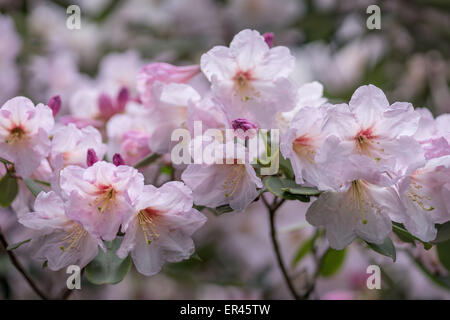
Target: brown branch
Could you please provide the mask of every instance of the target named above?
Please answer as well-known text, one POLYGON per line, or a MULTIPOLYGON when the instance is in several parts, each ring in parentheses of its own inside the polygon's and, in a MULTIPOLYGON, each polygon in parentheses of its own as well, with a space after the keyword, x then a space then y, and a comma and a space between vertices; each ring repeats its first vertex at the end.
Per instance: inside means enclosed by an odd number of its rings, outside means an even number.
POLYGON ((0 231, 0 242, 3 247, 8 255, 11 262, 14 266, 22 275, 36 294, 42 299, 47 300, 48 298, 38 287, 30 277, 25 270, 13 252, 9 250, 7 250, 8 244, 2 233, 0 231))
POLYGON ((283 261, 279 245, 277 238, 275 224, 275 214, 277 209, 283 204, 285 200, 283 199, 277 203, 276 198, 275 198, 271 206, 262 194, 261 196, 263 201, 267 208, 269 214, 270 230, 270 235, 276 257, 279 267, 284 279, 287 286, 292 295, 295 300, 299 300, 301 298, 295 289, 288 274, 288 273, 283 261))

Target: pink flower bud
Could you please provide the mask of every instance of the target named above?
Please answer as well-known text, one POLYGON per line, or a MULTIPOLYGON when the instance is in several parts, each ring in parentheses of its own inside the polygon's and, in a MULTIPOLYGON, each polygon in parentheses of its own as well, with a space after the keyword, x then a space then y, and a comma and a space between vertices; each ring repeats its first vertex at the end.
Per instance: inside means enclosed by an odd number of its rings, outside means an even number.
POLYGON ((100 112, 101 116, 105 118, 109 118, 115 113, 115 109, 113 103, 113 102, 110 96, 104 93, 101 93, 98 98, 98 105, 100 112))
POLYGON ((49 99, 47 106, 48 105, 49 106, 53 113, 53 116, 56 116, 59 112, 61 108, 62 103, 61 99, 59 95, 56 95, 49 99))
POLYGON ((88 167, 92 166, 94 163, 98 162, 98 158, 94 149, 90 148, 89 148, 87 152, 87 156, 86 163, 88 167))
POLYGON ((273 47, 274 33, 270 32, 263 34, 264 39, 267 44, 270 47, 268 48, 272 48, 273 47))
POLYGON ((124 165, 125 163, 122 157, 119 153, 115 153, 113 156, 113 164, 116 166, 124 165))
POLYGON ((247 119, 239 118, 232 121, 232 127, 235 131, 236 130, 240 129, 244 131, 244 132, 250 129, 256 129, 259 127, 247 119))
POLYGON ((116 112, 120 112, 124 111, 125 107, 130 98, 130 94, 128 89, 126 87, 122 87, 117 96, 117 99, 116 112))
POLYGON ((239 118, 232 121, 232 127, 235 131, 235 136, 240 137, 238 138, 244 139, 253 138, 255 135, 258 128, 257 125, 246 119, 240 118, 239 118))

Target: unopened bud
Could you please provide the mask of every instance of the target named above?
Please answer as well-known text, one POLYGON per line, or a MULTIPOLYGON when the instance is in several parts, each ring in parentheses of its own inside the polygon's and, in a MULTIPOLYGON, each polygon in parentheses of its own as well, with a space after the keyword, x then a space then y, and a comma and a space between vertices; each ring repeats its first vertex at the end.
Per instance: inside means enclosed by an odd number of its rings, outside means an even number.
POLYGON ((61 99, 59 95, 56 95, 49 99, 48 104, 47 104, 50 108, 52 110, 53 116, 56 116, 59 112, 61 108, 62 103, 61 99))
POLYGON ((243 118, 239 118, 232 121, 232 127, 235 131, 236 130, 240 129, 244 131, 244 132, 250 129, 255 129, 259 128, 255 124, 248 120, 243 118))
POLYGON ((117 105, 116 109, 117 112, 121 112, 125 110, 126 105, 130 98, 130 94, 128 89, 126 87, 122 87, 117 96, 117 105))
POLYGON ((94 163, 98 162, 98 158, 94 149, 90 148, 87 152, 87 158, 86 163, 88 167, 92 166, 94 163))
POLYGON ((270 32, 263 34, 264 39, 266 43, 269 47, 270 48, 272 48, 273 47, 274 33, 270 32))
POLYGON ((101 93, 98 98, 98 106, 101 114, 104 118, 108 118, 112 116, 115 112, 113 102, 110 96, 104 93, 101 93))
POLYGON ((115 153, 117 154, 114 154, 113 159, 113 164, 117 166, 124 165, 125 163, 122 157, 119 153, 115 153))

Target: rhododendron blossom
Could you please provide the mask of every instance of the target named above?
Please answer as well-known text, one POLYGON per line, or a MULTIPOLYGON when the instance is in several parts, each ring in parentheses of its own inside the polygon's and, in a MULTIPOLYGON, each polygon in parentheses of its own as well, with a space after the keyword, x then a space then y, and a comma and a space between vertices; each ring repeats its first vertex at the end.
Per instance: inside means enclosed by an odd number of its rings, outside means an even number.
POLYGON ((414 171, 409 177, 405 177, 399 184, 399 192, 406 209, 406 214, 398 218, 412 234, 425 241, 430 241, 435 239, 437 231, 434 225, 444 223, 450 220, 450 199, 448 196, 450 185, 450 156, 447 155, 439 158, 435 158, 427 162, 425 166, 414 171))
POLYGON ((255 171, 246 158, 245 151, 241 145, 236 145, 236 151, 232 156, 226 153, 227 149, 227 145, 218 144, 215 148, 213 157, 217 157, 216 162, 212 164, 190 164, 183 173, 181 178, 192 190, 194 198, 194 202, 199 205, 203 205, 211 207, 216 207, 227 204, 236 211, 243 211, 258 195, 257 187, 262 187, 261 179, 256 176, 255 171))
POLYGON ((86 266, 98 253, 98 246, 103 247, 103 243, 98 237, 94 237, 89 233, 85 229, 80 223, 74 221, 67 217, 63 200, 54 192, 52 191, 48 193, 40 193, 36 199, 34 206, 34 211, 23 215, 19 220, 20 223, 29 228, 35 230, 32 240, 31 245, 35 257, 43 261, 48 261, 49 268, 53 270, 58 270, 69 265, 78 265, 82 267, 86 266))
POLYGON ((134 206, 135 210, 134 218, 128 224, 123 226, 122 230, 126 233, 122 244, 117 253, 119 257, 125 258, 130 251, 133 260, 139 272, 149 276, 159 272, 164 262, 176 262, 190 257, 194 252, 194 244, 191 238, 192 234, 206 222, 206 217, 193 208, 192 191, 180 182, 168 182, 159 188, 149 185, 145 186, 143 191, 139 196, 134 206))
POLYGON ((289 111, 295 106, 295 88, 288 78, 294 67, 294 59, 286 47, 277 47, 269 48, 263 36, 253 30, 243 30, 235 36, 229 47, 219 46, 215 47, 201 57, 201 70, 212 84, 212 91, 226 101, 224 110, 231 120, 238 118, 246 118, 257 123, 259 127, 268 128, 272 125, 276 112, 289 111))
POLYGON ((198 65, 182 66, 175 66, 165 63, 153 63, 143 67, 137 75, 137 89, 140 94, 140 97, 143 102, 151 104, 153 96, 153 85, 155 82, 170 83, 186 83, 198 74, 200 73, 200 68, 198 65))
POLYGON ((115 238, 121 224, 126 224, 134 216, 133 205, 137 197, 142 190, 144 178, 136 169, 126 166, 118 166, 102 161, 100 161, 85 169, 78 166, 68 166, 61 171, 60 178, 61 189, 64 196, 68 199, 67 206, 67 216, 83 225, 85 229, 95 236, 100 237, 105 240, 111 240, 115 238))
POLYGON ((370 85, 361 87, 355 91, 349 104, 341 104, 329 109, 326 122, 323 129, 327 136, 337 136, 340 140, 339 145, 334 147, 343 158, 353 155, 362 155, 370 157, 374 165, 384 166, 386 171, 392 174, 397 174, 409 166, 418 164, 425 159, 418 142, 412 136, 418 128, 419 116, 413 109, 412 105, 398 102, 390 105, 382 91, 374 86, 370 85))
POLYGON ((22 97, 16 97, 6 102, 0 109, 0 155, 5 159, 14 163, 16 172, 23 177, 29 177, 39 165, 42 159, 47 156, 50 151, 50 141, 49 137, 50 131, 53 128, 54 122, 52 111, 47 105, 39 104, 35 107, 33 103, 28 98, 22 97))
POLYGON ((86 166, 86 156, 89 149, 94 150, 97 158, 102 159, 106 151, 106 146, 102 141, 101 133, 96 129, 91 126, 89 126, 79 129, 73 124, 71 123, 66 126, 60 126, 53 131, 53 135, 51 145, 50 159, 54 169, 61 169, 61 168, 69 165, 86 166))

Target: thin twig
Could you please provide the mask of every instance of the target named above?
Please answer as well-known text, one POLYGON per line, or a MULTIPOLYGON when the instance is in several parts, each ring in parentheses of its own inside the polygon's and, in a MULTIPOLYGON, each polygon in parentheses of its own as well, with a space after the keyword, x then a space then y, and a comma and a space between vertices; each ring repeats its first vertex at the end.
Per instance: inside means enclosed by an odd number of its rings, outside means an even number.
POLYGON ((275 224, 275 214, 277 209, 284 203, 284 199, 276 203, 276 198, 271 206, 262 194, 261 197, 263 201, 267 208, 269 214, 270 228, 270 233, 271 239, 276 257, 278 264, 284 278, 286 284, 294 299, 298 300, 301 298, 295 289, 288 274, 287 270, 282 259, 280 249, 277 238, 275 224))
POLYGON ((41 299, 48 300, 48 298, 37 286, 27 273, 13 252, 9 250, 7 250, 8 244, 2 233, 0 231, 0 242, 4 248, 9 257, 9 258, 14 266, 22 275, 28 283, 33 290, 41 299))

